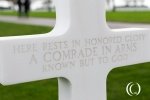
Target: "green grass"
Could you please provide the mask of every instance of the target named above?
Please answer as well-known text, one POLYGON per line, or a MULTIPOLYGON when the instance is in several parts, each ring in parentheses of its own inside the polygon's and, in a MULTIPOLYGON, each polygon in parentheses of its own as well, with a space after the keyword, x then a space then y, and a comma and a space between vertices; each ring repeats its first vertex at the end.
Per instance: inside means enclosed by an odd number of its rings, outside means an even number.
MULTIPOLYGON (((30 12, 30 16, 32 17, 43 18, 56 18, 56 16, 55 12, 30 12)), ((16 16, 19 14, 15 11, 0 11, 0 15, 11 16, 16 16)))
MULTIPOLYGON (((107 85, 108 100, 150 100, 150 94, 149 96, 150 90, 150 63, 144 63, 146 64, 141 64, 129 66, 128 67, 118 68, 111 71, 108 76, 107 85), (135 96, 131 97, 127 95, 126 90, 125 91, 126 85, 130 82, 137 82, 141 84, 142 90, 141 94, 139 96, 135 96)), ((50 80, 46 80, 34 82, 26 83, 17 85, 9 86, 5 86, 0 85, 0 100, 58 100, 58 84, 56 79, 52 79, 50 80)), ((31 34, 39 34, 48 32, 53 28, 37 26, 25 25, 16 24, 6 23, 0 22, 0 36, 7 36, 31 34)))
POLYGON ((107 87, 108 95, 108 100, 150 100, 150 94, 149 96, 150 90, 150 63, 145 63, 143 64, 139 64, 126 67, 118 68, 114 69, 109 73, 107 81, 107 85, 108 89, 107 87), (136 96, 130 97, 132 96, 127 95, 126 91, 126 87, 129 82, 137 82, 141 85, 142 89, 141 93, 137 96, 136 96))
POLYGON ((58 87, 57 83, 58 83, 56 79, 52 79, 50 80, 46 80, 35 82, 28 83, 16 85, 10 86, 5 86, 5 87, 1 85, 0 86, 0 100, 58 100, 58 87))
POLYGON ((136 12, 128 11, 130 12, 126 11, 121 11, 123 12, 119 11, 115 11, 117 12, 107 12, 107 21, 118 22, 123 22, 138 23, 150 23, 150 12, 148 11, 134 11, 136 12))
POLYGON ((29 25, 18 24, 14 24, 8 23, 0 22, 0 34, 1 38, 3 36, 11 36, 24 35, 39 34, 45 33, 49 32, 52 28, 48 27, 37 26, 29 25))

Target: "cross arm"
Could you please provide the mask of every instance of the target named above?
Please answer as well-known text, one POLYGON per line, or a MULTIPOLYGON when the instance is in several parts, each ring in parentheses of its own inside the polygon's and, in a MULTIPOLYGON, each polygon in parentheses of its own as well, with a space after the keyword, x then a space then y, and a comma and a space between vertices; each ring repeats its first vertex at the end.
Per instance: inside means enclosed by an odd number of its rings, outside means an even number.
POLYGON ((118 67, 120 66, 124 66, 136 64, 148 62, 150 62, 150 45, 149 47, 150 39, 150 30, 146 29, 142 29, 135 28, 131 29, 121 29, 113 30, 113 34, 115 34, 119 36, 121 35, 123 37, 120 39, 120 43, 115 45, 114 48, 116 48, 115 54, 111 55, 112 57, 113 55, 111 66, 113 66, 112 68, 118 67))
POLYGON ((36 36, 25 36, 9 37, 5 38, 5 37, 0 39, 0 83, 2 83, 4 85, 8 85, 25 82, 43 79, 59 77, 60 75, 63 76, 62 73, 64 73, 64 69, 62 72, 61 68, 62 64, 58 63, 58 61, 61 62, 59 58, 60 57, 59 52, 60 49, 64 49, 66 44, 67 43, 59 38, 48 35, 38 35, 36 36))

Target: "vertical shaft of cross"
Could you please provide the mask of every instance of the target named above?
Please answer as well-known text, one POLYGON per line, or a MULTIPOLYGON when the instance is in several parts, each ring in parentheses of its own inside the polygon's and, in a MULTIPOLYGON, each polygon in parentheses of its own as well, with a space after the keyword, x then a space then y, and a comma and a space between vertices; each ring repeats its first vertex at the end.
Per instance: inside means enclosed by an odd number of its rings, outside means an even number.
POLYGON ((83 80, 80 80, 80 84, 79 81, 76 85, 75 83, 72 89, 72 96, 71 100, 107 100, 106 89, 106 79, 103 79, 103 80, 99 78, 99 79, 95 77, 95 78, 90 79, 92 78, 87 79, 89 78, 87 78, 83 80))
POLYGON ((99 71, 102 73, 97 73, 97 71, 89 71, 85 72, 79 73, 75 75, 69 79, 59 78, 59 100, 107 100, 106 89, 107 91, 106 87, 106 83, 107 75, 105 71, 99 71), (102 74, 104 75, 101 75, 102 74))
POLYGON ((105 0, 60 0, 55 0, 56 9, 57 17, 56 23, 56 27, 60 27, 60 26, 65 28, 68 27, 69 29, 77 31, 77 30, 82 31, 89 32, 90 30, 93 34, 94 30, 95 32, 99 30, 104 30, 106 27, 105 9, 105 0))

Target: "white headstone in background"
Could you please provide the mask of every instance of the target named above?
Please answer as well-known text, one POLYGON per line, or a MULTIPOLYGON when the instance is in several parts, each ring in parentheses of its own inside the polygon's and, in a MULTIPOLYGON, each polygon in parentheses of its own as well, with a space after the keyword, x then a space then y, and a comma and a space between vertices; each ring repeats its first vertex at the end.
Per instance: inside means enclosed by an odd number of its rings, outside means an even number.
POLYGON ((26 82, 46 79, 53 78, 59 78, 59 100, 106 100, 106 79, 108 74, 112 69, 117 67, 146 62, 150 62, 150 30, 142 29, 133 29, 111 30, 107 27, 105 15, 105 0, 55 0, 57 13, 57 19, 56 26, 53 31, 47 34, 28 36, 4 37, 0 37, 0 82, 4 85, 8 85, 26 82))

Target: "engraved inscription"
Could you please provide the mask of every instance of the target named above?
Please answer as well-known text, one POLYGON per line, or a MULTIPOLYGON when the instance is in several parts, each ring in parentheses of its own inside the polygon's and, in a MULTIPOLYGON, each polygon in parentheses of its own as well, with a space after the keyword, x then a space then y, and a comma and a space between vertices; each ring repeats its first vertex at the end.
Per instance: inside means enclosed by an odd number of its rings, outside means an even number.
POLYGON ((145 40, 145 34, 128 34, 126 35, 113 35, 109 36, 95 37, 85 38, 81 40, 79 39, 65 40, 57 41, 45 40, 38 43, 37 43, 18 44, 13 46, 13 51, 14 55, 26 55, 30 57, 29 61, 28 61, 30 65, 34 65, 41 64, 42 62, 42 66, 43 66, 41 70, 44 72, 59 71, 66 69, 70 69, 76 67, 84 68, 85 67, 91 67, 95 64, 103 64, 110 63, 123 62, 127 60, 131 55, 139 50, 139 43, 140 43, 145 40), (40 52, 42 61, 37 57, 37 53, 38 55, 40 52))

